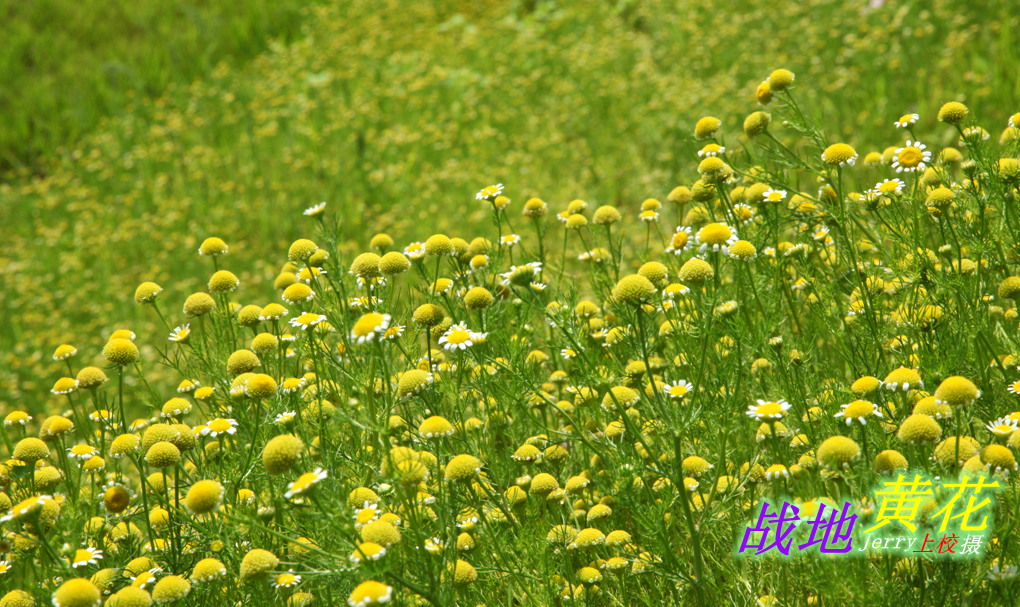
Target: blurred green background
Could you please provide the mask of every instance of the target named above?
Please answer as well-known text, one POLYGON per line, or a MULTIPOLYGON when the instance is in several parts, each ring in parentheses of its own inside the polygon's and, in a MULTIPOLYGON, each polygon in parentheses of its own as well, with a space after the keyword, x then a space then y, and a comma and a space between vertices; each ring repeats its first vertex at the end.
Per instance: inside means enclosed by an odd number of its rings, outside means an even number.
POLYGON ((0 12, 0 72, 3 76, 0 99, 0 169, 34 165, 39 157, 60 146, 71 145, 96 126, 100 118, 122 111, 133 98, 159 95, 170 83, 185 83, 200 77, 221 61, 238 64, 263 51, 270 39, 290 40, 298 34, 305 2, 294 0, 203 1, 105 0, 34 0, 27 2, 5 2, 0 12))

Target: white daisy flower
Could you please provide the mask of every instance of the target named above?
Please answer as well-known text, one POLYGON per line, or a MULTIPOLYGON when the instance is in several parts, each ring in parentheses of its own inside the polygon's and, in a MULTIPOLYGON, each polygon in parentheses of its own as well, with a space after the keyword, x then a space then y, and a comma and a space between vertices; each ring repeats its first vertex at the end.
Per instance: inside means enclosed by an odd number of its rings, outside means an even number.
POLYGON ((685 399, 693 389, 693 384, 685 380, 679 380, 672 383, 665 384, 663 387, 663 391, 672 399, 681 400, 685 399))
POLYGON ((321 214, 328 204, 324 201, 315 205, 304 210, 303 214, 306 216, 313 216, 321 214))
POLYGON ((917 123, 919 119, 919 114, 914 113, 904 115, 898 120, 893 123, 895 127, 905 129, 910 127, 917 123))

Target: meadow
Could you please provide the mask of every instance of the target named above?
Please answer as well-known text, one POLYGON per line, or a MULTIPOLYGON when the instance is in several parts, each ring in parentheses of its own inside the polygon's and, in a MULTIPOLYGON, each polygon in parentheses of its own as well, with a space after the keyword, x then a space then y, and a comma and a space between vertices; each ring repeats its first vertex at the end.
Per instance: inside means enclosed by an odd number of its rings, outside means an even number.
MULTIPOLYGON (((0 465, 0 607, 181 604, 352 605, 634 605, 1015 604, 1019 553, 1016 450, 1020 448, 1020 83, 1014 76, 1020 15, 1006 2, 747 3, 745 11, 685 2, 464 2, 311 4, 276 31, 263 33, 255 6, 217 52, 181 27, 181 52, 195 64, 189 72, 150 70, 151 93, 123 92, 77 127, 63 113, 40 114, 41 129, 17 133, 0 185, 2 311, 0 397, 6 458, 0 465), (874 487, 914 473, 933 480, 933 490, 898 524, 936 534, 952 480, 964 475, 997 483, 986 541, 976 558, 873 552, 865 555, 737 556, 737 546, 763 501, 793 503, 805 517, 850 503, 860 531, 888 518, 874 487)), ((38 87, 17 109, 52 102, 53 91, 38 87)), ((111 29, 108 47, 127 54, 137 43, 111 29)))

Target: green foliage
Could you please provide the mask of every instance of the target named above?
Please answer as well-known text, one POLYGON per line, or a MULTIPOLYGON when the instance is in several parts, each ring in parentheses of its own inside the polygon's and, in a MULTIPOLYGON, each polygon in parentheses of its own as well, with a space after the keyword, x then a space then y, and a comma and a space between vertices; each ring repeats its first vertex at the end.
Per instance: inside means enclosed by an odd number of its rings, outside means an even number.
POLYGON ((290 39, 298 34, 302 3, 295 0, 228 2, 201 0, 158 2, 115 0, 42 0, 7 3, 0 25, 0 77, 4 84, 0 91, 0 171, 23 166, 38 169, 41 159, 58 148, 76 143, 105 117, 118 114, 139 98, 161 95, 169 86, 182 86, 209 72, 217 62, 239 63, 259 53, 269 38, 290 39))

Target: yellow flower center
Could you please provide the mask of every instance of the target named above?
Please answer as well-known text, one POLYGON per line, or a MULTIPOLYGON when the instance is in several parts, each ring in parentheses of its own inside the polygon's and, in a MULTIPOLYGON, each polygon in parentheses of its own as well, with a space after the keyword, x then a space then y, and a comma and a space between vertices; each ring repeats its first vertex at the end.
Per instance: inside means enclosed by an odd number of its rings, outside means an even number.
POLYGON ((207 424, 210 431, 217 433, 225 432, 229 431, 232 425, 228 420, 224 419, 216 419, 207 424))
POLYGON ((464 329, 454 329, 446 335, 447 342, 454 345, 464 343, 470 340, 471 336, 470 332, 464 329))
POLYGON ((75 563, 87 562, 93 558, 92 552, 86 549, 79 549, 75 552, 74 559, 75 563))
POLYGON ((758 415, 763 416, 772 416, 781 414, 782 410, 781 406, 775 402, 770 402, 758 406, 756 410, 758 415))
POLYGON ((844 413, 845 417, 850 418, 862 418, 872 415, 874 411, 874 405, 867 401, 855 401, 845 408, 844 413))
POLYGON ((315 483, 319 478, 313 473, 304 473, 293 484, 291 490, 296 493, 303 491, 315 483))
POLYGON ((276 584, 279 586, 290 586, 296 584, 297 580, 295 574, 286 573, 279 575, 276 579, 276 584))
POLYGON ((363 315, 355 324, 353 328, 353 332, 356 336, 363 337, 367 336, 374 332, 383 322, 384 318, 382 314, 373 312, 363 315))
POLYGON ((711 245, 717 245, 726 243, 732 236, 732 232, 729 227, 724 224, 718 223, 710 223, 702 228, 699 232, 699 239, 704 243, 711 245))
POLYGON ((910 146, 902 149, 898 155, 899 165, 906 167, 916 167, 923 161, 923 153, 918 147, 910 146))

